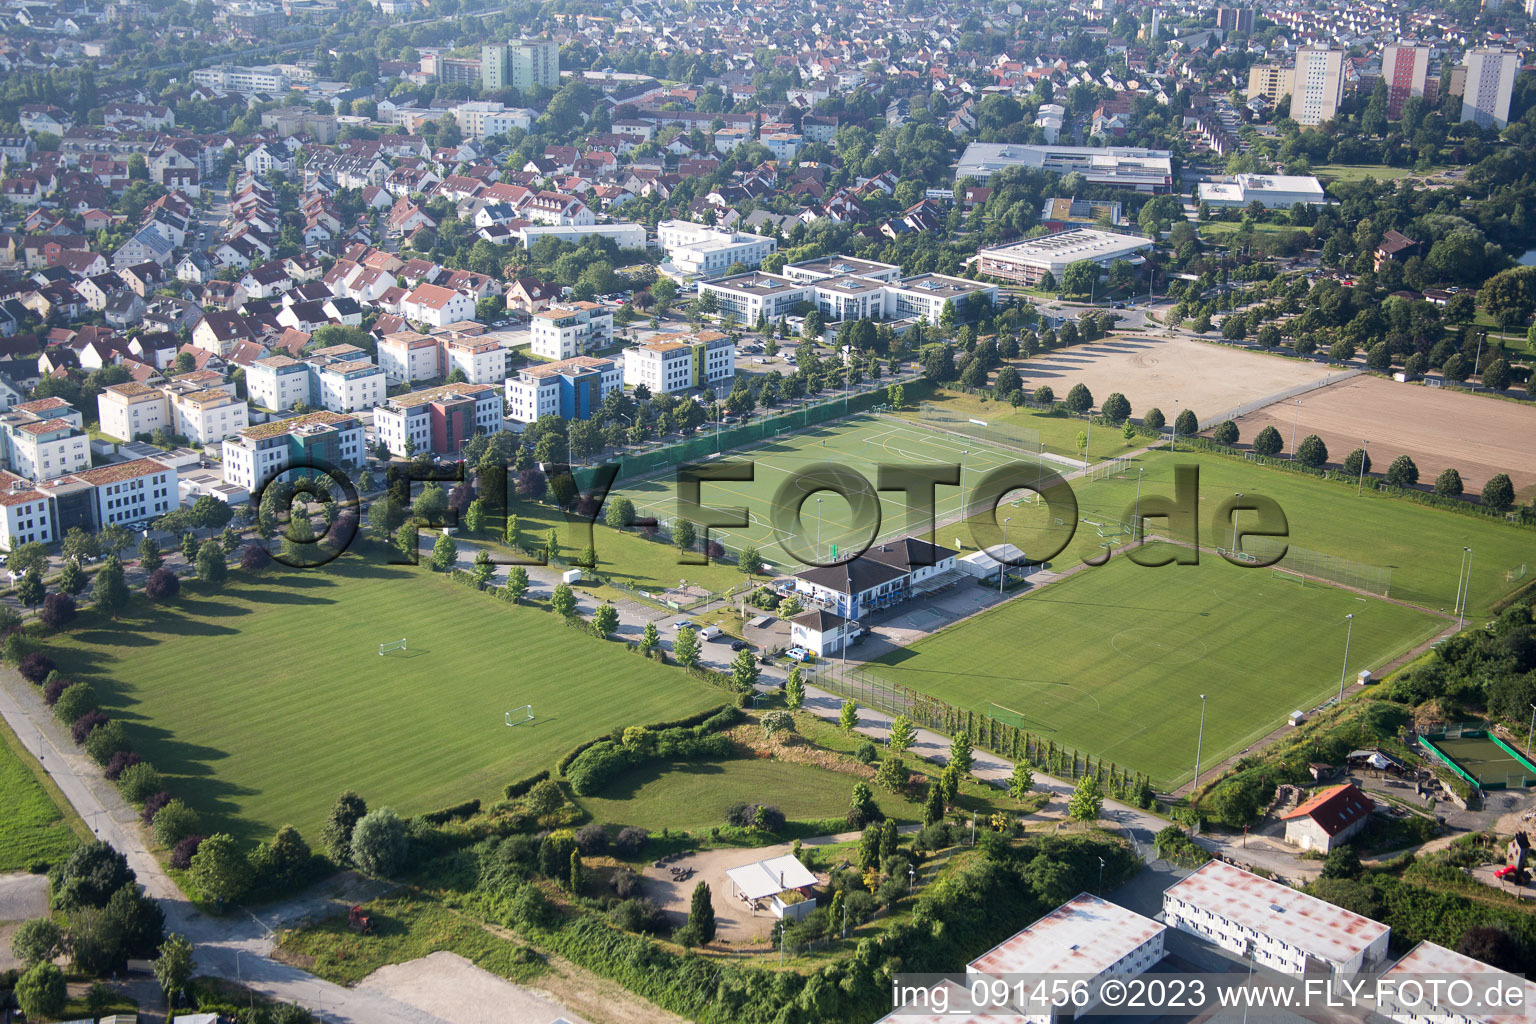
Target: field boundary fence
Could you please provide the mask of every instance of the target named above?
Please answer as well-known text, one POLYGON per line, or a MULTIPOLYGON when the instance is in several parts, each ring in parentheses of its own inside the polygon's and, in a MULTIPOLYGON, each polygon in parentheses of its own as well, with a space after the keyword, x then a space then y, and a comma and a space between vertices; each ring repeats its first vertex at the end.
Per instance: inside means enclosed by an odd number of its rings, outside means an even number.
POLYGON ((1242 539, 1243 553, 1261 561, 1271 561, 1283 546, 1286 552, 1272 567, 1287 570, 1386 598, 1390 597, 1393 571, 1390 567, 1377 566, 1324 553, 1287 543, 1285 538, 1248 535, 1242 539))
POLYGON ((1200 417, 1199 424, 1201 430, 1209 429, 1227 420, 1236 420, 1267 407, 1332 385, 1363 374, 1365 370, 1352 369, 1337 373, 1331 373, 1319 380, 1310 381, 1236 406, 1210 417, 1200 417))
POLYGON ((932 402, 920 403, 918 422, 923 425, 1025 451, 1031 454, 1038 454, 1041 450, 1041 431, 1016 425, 985 420, 949 409, 932 402))

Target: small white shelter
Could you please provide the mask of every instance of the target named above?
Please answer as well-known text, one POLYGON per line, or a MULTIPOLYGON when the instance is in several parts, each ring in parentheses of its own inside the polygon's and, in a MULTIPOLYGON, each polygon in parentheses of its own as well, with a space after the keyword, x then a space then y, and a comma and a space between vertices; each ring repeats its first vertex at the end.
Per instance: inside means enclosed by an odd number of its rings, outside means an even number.
POLYGON ((809 914, 816 907, 816 900, 804 891, 817 884, 816 876, 789 853, 781 856, 747 864, 727 870, 727 875, 731 879, 734 897, 750 904, 755 912, 763 902, 777 917, 797 920, 809 914), (781 895, 789 891, 797 892, 806 898, 800 901, 786 902, 781 895))
POLYGON ((1014 574, 1020 571, 1031 572, 1034 567, 1021 564, 1026 557, 1025 551, 1010 543, 993 545, 987 548, 974 551, 956 559, 956 567, 973 577, 996 577, 1000 565, 1006 566, 1005 571, 1014 574))

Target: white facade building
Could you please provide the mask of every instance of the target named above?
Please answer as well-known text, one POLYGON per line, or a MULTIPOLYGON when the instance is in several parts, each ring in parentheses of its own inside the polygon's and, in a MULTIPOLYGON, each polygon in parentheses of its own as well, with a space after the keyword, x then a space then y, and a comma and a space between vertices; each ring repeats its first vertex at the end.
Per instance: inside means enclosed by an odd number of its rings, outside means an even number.
POLYGON ((1344 76, 1343 65, 1345 51, 1326 47, 1304 47, 1297 50, 1293 77, 1290 116, 1301 126, 1315 126, 1336 116, 1343 93, 1344 76))
POLYGON ((1320 182, 1315 176, 1237 174, 1231 183, 1206 182, 1199 185, 1199 199, 1214 208, 1247 208, 1253 201, 1258 201, 1268 209, 1289 210, 1299 204, 1308 206, 1325 204, 1327 200, 1320 182))
POLYGON ((1384 991, 1390 993, 1377 1008, 1380 1014, 1401 1024, 1510 1024, 1528 1017, 1536 1003, 1536 981, 1527 980, 1431 942, 1422 941, 1381 976, 1384 991), (1455 1004, 1451 996, 1460 997, 1463 993, 1444 988, 1437 990, 1424 983, 1429 979, 1448 981, 1453 978, 1464 980, 1469 984, 1473 998, 1479 999, 1496 986, 1500 991, 1517 995, 1521 1001, 1516 1005, 1506 997, 1505 1006, 1478 1008, 1455 1004), (1418 1001, 1407 995, 1423 991, 1424 1001, 1418 1001), (1434 1002, 1438 993, 1440 998, 1444 1005, 1434 1002), (1416 990, 1411 983, 1417 983, 1421 988, 1416 990))
POLYGON ((1164 891, 1164 920, 1170 925, 1244 957, 1252 957, 1257 965, 1294 976, 1321 974, 1354 975, 1378 965, 1386 956, 1390 927, 1221 861, 1213 860, 1164 891))
POLYGON ((21 544, 32 542, 49 543, 56 539, 51 518, 48 496, 35 489, 30 482, 21 477, 0 470, 0 535, 0 548, 10 552, 21 544))
POLYGON ((740 264, 748 268, 759 267, 765 258, 777 251, 777 240, 764 236, 715 228, 682 220, 669 220, 658 223, 657 239, 675 268, 684 275, 710 277, 722 275, 733 265, 740 264))
POLYGON ((1509 110, 1515 79, 1520 71, 1520 57, 1517 51, 1487 48, 1469 50, 1464 59, 1466 71, 1461 122, 1472 121, 1480 127, 1502 130, 1508 124, 1509 110))
MULTIPOLYGON (((971 982, 983 981, 978 976, 1034 975, 1069 978, 1073 985, 1081 981, 1094 994, 1103 980, 1141 975, 1164 958, 1167 927, 1093 895, 1082 893, 969 963, 966 972, 971 982)), ((1010 1004, 1019 1014, 1009 1019, 1029 1024, 1054 1024, 1096 1011, 1096 1000, 1080 1007, 1068 1006, 1055 1011, 1026 1003, 1010 1004)))
POLYGON ((1137 266, 1145 261, 1140 253, 1151 251, 1155 242, 1149 238, 1085 228, 1077 228, 1053 234, 1045 235, 1002 246, 980 250, 977 255, 977 269, 979 273, 1014 283, 1036 285, 1049 273, 1059 282, 1070 264, 1086 261, 1105 269, 1118 260, 1125 260, 1137 266))
POLYGON ((531 352, 538 358, 551 360, 566 360, 612 343, 612 311, 596 303, 578 302, 552 307, 534 314, 530 323, 531 352))
POLYGON ((97 399, 100 432, 125 443, 150 434, 161 427, 170 428, 172 424, 168 402, 160 389, 136 381, 107 387, 97 399))
POLYGON ((957 181, 968 177, 984 184, 993 172, 1008 167, 1022 167, 1054 171, 1060 174, 1075 172, 1082 173, 1090 183, 1110 185, 1142 192, 1162 193, 1170 191, 1173 185, 1170 151, 1125 147, 1107 147, 1003 144, 978 142, 969 144, 959 160, 955 177, 957 181))
POLYGON ((285 355, 274 355, 253 361, 246 369, 247 392, 251 401, 268 410, 283 411, 311 401, 310 367, 305 363, 285 355))
POLYGON ((317 411, 297 417, 250 427, 223 442, 223 460, 225 481, 253 493, 283 471, 295 465, 348 467, 360 464, 364 458, 365 433, 362 424, 353 416, 323 411, 317 411))
POLYGON ((735 343, 721 332, 707 331, 657 336, 646 343, 624 350, 624 384, 631 387, 644 384, 653 395, 713 385, 733 378, 735 371, 735 343))

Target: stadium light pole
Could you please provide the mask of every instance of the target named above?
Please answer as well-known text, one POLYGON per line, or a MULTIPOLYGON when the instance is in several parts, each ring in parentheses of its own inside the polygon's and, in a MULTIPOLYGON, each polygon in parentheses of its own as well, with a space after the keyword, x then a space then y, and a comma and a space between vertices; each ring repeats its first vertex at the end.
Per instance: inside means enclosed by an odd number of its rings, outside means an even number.
MULTIPOLYGON (((1238 536, 1238 519, 1241 509, 1240 507, 1234 506, 1233 515, 1233 529, 1232 540, 1230 548, 1231 552, 1235 555, 1237 550, 1238 536)), ((1240 502, 1243 497, 1243 492, 1235 492, 1235 499, 1240 502)))
POLYGON ((816 548, 816 556, 819 561, 821 555, 820 549, 821 539, 822 514, 821 507, 823 498, 817 497, 817 518, 818 522, 816 548))
POLYGON ((1462 558, 1458 570, 1458 588, 1455 601, 1453 608, 1453 614, 1459 615, 1461 606, 1463 583, 1463 578, 1465 574, 1466 559, 1469 549, 1464 546, 1462 558))
POLYGON ((1135 503, 1135 509, 1133 525, 1133 540, 1140 538, 1142 525, 1139 515, 1139 501, 1141 488, 1145 467, 1138 467, 1138 479, 1135 503))
POLYGON ((1357 497, 1361 496, 1363 489, 1363 475, 1365 471, 1368 457, 1368 440, 1362 440, 1362 457, 1360 461, 1360 468, 1359 477, 1357 481, 1357 497))
POLYGON ((1339 702, 1342 703, 1345 683, 1350 645, 1352 637, 1352 629, 1354 613, 1348 613, 1345 618, 1348 624, 1347 631, 1343 665, 1341 668, 1341 680, 1339 694, 1339 702))
POLYGON ((1528 739, 1526 751, 1528 757, 1530 756, 1533 734, 1536 734, 1536 703, 1532 703, 1531 706, 1533 712, 1531 724, 1528 730, 1528 739))
POLYGON ((1200 726, 1197 736, 1197 752, 1195 764, 1194 777, 1191 788, 1192 799, 1198 788, 1198 779, 1203 742, 1203 728, 1205 717, 1207 694, 1200 694, 1201 706, 1200 726))
POLYGON ((1464 626, 1466 606, 1468 602, 1470 591, 1470 581, 1474 554, 1473 549, 1467 547, 1466 585, 1463 590, 1458 629, 1464 626))
MULTIPOLYGON (((1005 559, 1008 555, 1008 551, 1006 536, 1007 526, 1011 521, 1011 517, 1005 517, 1003 527, 1003 555, 1005 559)), ((1004 561, 999 560, 998 592, 1001 597, 1003 590, 1004 561)))
POLYGON ((1296 436, 1299 419, 1299 410, 1302 404, 1299 399, 1295 404, 1295 409, 1293 415, 1293 430, 1291 439, 1290 454, 1291 461, 1295 461, 1296 441, 1296 436))

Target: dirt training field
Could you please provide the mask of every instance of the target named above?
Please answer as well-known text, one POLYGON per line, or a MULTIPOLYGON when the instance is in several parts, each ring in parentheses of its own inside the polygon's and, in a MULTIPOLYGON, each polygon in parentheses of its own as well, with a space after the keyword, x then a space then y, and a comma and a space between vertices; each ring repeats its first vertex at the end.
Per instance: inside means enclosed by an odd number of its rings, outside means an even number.
MULTIPOLYGON (((1457 469, 1468 492, 1476 493, 1496 472, 1508 473, 1522 501, 1536 491, 1536 451, 1530 440, 1536 433, 1536 407, 1450 390, 1405 384, 1372 376, 1359 376, 1300 397, 1296 439, 1315 433, 1327 444, 1331 461, 1337 463, 1368 439, 1373 472, 1383 474, 1398 455, 1410 455, 1420 472, 1420 484, 1430 484, 1447 466, 1457 469)), ((1290 401, 1239 419, 1240 441, 1248 444, 1267 424, 1277 427, 1289 451, 1296 406, 1290 401)))
POLYGON ((1159 407, 1170 424, 1180 409, 1191 408, 1204 424, 1215 414, 1281 391, 1327 377, 1328 369, 1320 364, 1252 353, 1229 347, 1176 338, 1113 337, 1088 345, 1043 353, 1017 366, 1028 391, 1043 384, 1051 386, 1059 400, 1076 382, 1087 385, 1097 405, 1113 392, 1123 393, 1132 405, 1132 416, 1138 419, 1152 407, 1159 407))

